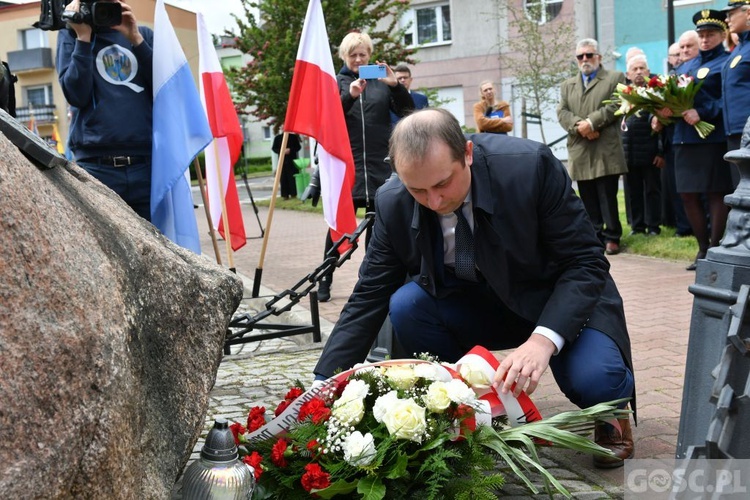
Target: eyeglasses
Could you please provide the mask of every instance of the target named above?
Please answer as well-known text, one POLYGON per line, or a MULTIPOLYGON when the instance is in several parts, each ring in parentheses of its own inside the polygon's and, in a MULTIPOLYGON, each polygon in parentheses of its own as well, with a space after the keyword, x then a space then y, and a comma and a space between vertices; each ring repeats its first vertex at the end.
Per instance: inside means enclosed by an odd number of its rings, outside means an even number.
POLYGON ((587 59, 591 59, 598 55, 597 53, 583 53, 581 54, 577 54, 576 57, 579 61, 583 60, 585 56, 587 59))
POLYGON ((679 57, 680 55, 680 53, 671 53, 667 55, 670 57, 679 57))

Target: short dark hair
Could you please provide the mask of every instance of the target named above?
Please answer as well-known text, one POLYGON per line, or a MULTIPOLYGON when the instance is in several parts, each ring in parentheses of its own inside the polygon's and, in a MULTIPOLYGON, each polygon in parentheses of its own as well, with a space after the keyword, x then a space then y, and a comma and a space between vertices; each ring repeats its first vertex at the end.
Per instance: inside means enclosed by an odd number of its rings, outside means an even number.
POLYGON ((399 64, 393 68, 394 73, 397 72, 401 72, 408 73, 409 76, 411 76, 411 72, 409 67, 405 64, 401 63, 399 64))
POLYGON ((399 121, 392 133, 389 148, 389 154, 392 167, 396 170, 399 163, 412 161, 425 156, 435 140, 440 141, 449 147, 452 160, 464 162, 467 141, 459 123, 455 116, 445 109, 437 108, 427 108, 415 112, 399 121))

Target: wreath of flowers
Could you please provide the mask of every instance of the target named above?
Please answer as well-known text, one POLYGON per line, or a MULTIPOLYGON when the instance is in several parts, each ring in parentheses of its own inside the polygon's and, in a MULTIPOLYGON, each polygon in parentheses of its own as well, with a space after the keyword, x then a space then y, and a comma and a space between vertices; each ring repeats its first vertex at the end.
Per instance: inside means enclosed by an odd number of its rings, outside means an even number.
MULTIPOLYGON (((274 412, 275 418, 267 423, 265 407, 253 407, 249 412, 246 425, 235 423, 231 426, 243 461, 254 469, 256 484, 252 499, 332 498, 338 496, 371 500, 419 495, 429 499, 456 498, 494 498, 505 482, 497 466, 507 464, 532 492, 539 493, 527 475, 531 470, 541 473, 548 493, 555 491, 569 497, 569 493, 540 463, 536 448, 539 444, 551 444, 590 453, 609 455, 609 451, 581 436, 580 431, 592 428, 594 421, 621 418, 626 411, 616 409, 617 401, 543 420, 526 396, 521 395, 522 403, 509 403, 510 393, 502 397, 491 388, 492 363, 482 367, 470 362, 447 365, 428 359, 390 361, 361 366, 334 377, 321 386, 305 392, 301 384, 291 388, 274 412), (524 414, 512 416, 508 409, 513 406, 524 414)), ((494 360, 489 352, 476 348, 485 355, 494 360)))

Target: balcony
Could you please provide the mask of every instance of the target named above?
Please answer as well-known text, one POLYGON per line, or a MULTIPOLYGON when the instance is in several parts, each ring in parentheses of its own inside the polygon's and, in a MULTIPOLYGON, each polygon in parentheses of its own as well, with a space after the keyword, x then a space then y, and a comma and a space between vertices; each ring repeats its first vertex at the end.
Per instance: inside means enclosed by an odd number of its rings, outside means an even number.
POLYGON ((37 70, 50 69, 54 69, 54 65, 51 48, 36 48, 13 51, 9 51, 7 57, 9 66, 12 72, 18 73, 37 70))
POLYGON ((51 124, 56 123, 56 107, 53 105, 37 105, 32 107, 17 107, 16 110, 17 120, 22 123, 28 123, 31 117, 32 111, 37 125, 51 124))

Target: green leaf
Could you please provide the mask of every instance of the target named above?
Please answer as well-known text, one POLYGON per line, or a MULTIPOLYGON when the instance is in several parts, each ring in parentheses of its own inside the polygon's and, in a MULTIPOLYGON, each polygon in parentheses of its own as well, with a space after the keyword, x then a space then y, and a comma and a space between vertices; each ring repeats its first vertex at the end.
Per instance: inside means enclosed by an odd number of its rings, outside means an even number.
POLYGON ((340 480, 333 483, 326 488, 321 490, 316 490, 315 493, 318 497, 327 499, 335 496, 336 495, 344 495, 352 493, 356 489, 358 481, 350 481, 340 480))
POLYGON ((382 481, 378 477, 368 476, 358 481, 357 492, 361 494, 364 500, 382 500, 386 494, 386 488, 382 481))
POLYGON ((400 454, 397 459, 395 463, 389 469, 385 476, 388 479, 396 479, 401 478, 407 476, 408 458, 406 455, 400 454))

